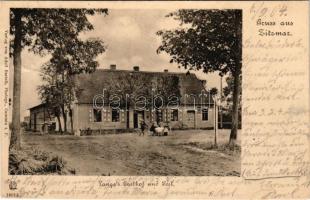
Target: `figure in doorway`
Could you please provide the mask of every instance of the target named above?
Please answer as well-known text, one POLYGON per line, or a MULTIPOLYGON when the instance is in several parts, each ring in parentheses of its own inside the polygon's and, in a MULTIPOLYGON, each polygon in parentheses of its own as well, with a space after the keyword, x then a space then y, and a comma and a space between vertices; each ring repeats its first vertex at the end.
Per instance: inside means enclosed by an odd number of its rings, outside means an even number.
POLYGON ((142 134, 144 136, 145 129, 147 128, 147 125, 143 119, 140 124, 141 131, 140 136, 142 134))

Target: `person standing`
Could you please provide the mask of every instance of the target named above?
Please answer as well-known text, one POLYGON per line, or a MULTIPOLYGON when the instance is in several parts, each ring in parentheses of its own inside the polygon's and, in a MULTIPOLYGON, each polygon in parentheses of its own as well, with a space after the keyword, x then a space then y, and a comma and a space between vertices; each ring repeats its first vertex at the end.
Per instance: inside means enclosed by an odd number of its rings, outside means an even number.
POLYGON ((146 128, 146 124, 144 120, 142 120, 140 125, 141 129, 141 131, 144 137, 144 132, 146 128))
POLYGON ((154 136, 156 132, 155 133, 155 129, 156 127, 154 122, 153 122, 150 128, 150 132, 152 133, 152 136, 154 136))

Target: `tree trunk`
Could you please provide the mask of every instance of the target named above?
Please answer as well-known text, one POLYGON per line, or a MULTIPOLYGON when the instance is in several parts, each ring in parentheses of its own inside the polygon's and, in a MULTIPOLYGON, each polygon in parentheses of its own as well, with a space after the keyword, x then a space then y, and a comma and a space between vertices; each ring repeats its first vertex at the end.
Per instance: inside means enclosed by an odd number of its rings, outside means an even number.
POLYGON ((63 87, 65 80, 64 75, 65 77, 64 70, 63 68, 62 70, 62 88, 61 86, 62 94, 61 92, 62 98, 62 106, 61 106, 64 122, 64 133, 68 132, 67 131, 67 116, 65 110, 65 100, 64 87, 63 87))
POLYGON ((71 133, 74 134, 73 127, 73 112, 71 108, 69 108, 70 121, 71 129, 71 133))
POLYGON ((64 105, 61 106, 64 122, 64 133, 68 132, 67 131, 67 116, 65 110, 64 105))
POLYGON ((155 112, 156 116, 156 121, 158 127, 159 125, 159 121, 160 123, 159 119, 158 115, 159 117, 159 112, 157 108, 156 108, 155 112))
POLYGON ((45 109, 47 110, 47 113, 50 121, 52 121, 51 115, 49 111, 49 108, 45 109))
POLYGON ((232 124, 230 136, 229 143, 229 145, 234 146, 235 142, 237 138, 237 133, 239 121, 238 119, 239 111, 239 105, 240 87, 240 67, 237 67, 237 68, 233 75, 234 79, 233 93, 233 97, 232 116, 232 124))
POLYGON ((235 69, 232 73, 233 79, 234 77, 233 86, 233 97, 232 116, 232 124, 230 137, 229 141, 229 145, 234 147, 237 138, 237 134, 239 121, 238 117, 239 115, 239 99, 241 88, 240 80, 242 61, 242 23, 239 23, 239 20, 242 20, 242 12, 236 12, 235 15, 236 21, 235 19, 237 30, 237 37, 239 41, 236 44, 238 45, 236 49, 238 50, 234 53, 237 55, 236 61, 237 60, 236 68, 235 69))
POLYGON ((129 111, 130 107, 130 102, 127 102, 126 107, 126 126, 128 130, 130 127, 130 109, 129 111))
POLYGON ((62 127, 60 117, 59 115, 55 116, 57 117, 58 123, 59 125, 58 132, 62 133, 62 127))
POLYGON ((12 126, 10 142, 10 148, 20 149, 21 147, 21 140, 20 142, 21 137, 20 116, 20 107, 21 85, 21 64, 22 38, 22 27, 21 18, 22 14, 20 9, 14 9, 14 14, 15 34, 13 48, 13 56, 14 74, 13 93, 13 97, 12 122, 12 126))

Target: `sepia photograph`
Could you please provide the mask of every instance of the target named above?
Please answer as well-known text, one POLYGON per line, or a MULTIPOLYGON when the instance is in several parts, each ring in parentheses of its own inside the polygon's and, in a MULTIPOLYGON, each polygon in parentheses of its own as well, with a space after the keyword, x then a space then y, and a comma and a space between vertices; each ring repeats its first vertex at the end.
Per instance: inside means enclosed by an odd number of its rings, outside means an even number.
POLYGON ((10 118, 9 175, 123 176, 240 176, 241 171, 242 89, 242 9, 99 9, 39 8, 10 8, 9 114, 10 118))

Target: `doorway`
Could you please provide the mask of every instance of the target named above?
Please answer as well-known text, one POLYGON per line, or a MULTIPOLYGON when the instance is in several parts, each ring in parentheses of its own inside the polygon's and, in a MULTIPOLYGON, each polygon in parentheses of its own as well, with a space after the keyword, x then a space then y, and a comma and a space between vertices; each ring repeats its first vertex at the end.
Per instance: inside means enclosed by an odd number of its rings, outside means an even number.
POLYGON ((136 111, 135 109, 134 114, 134 121, 133 119, 134 124, 134 128, 140 128, 140 124, 141 120, 144 120, 144 111, 136 111))
POLYGON ((188 128, 195 128, 195 110, 188 110, 187 113, 187 122, 188 128))

